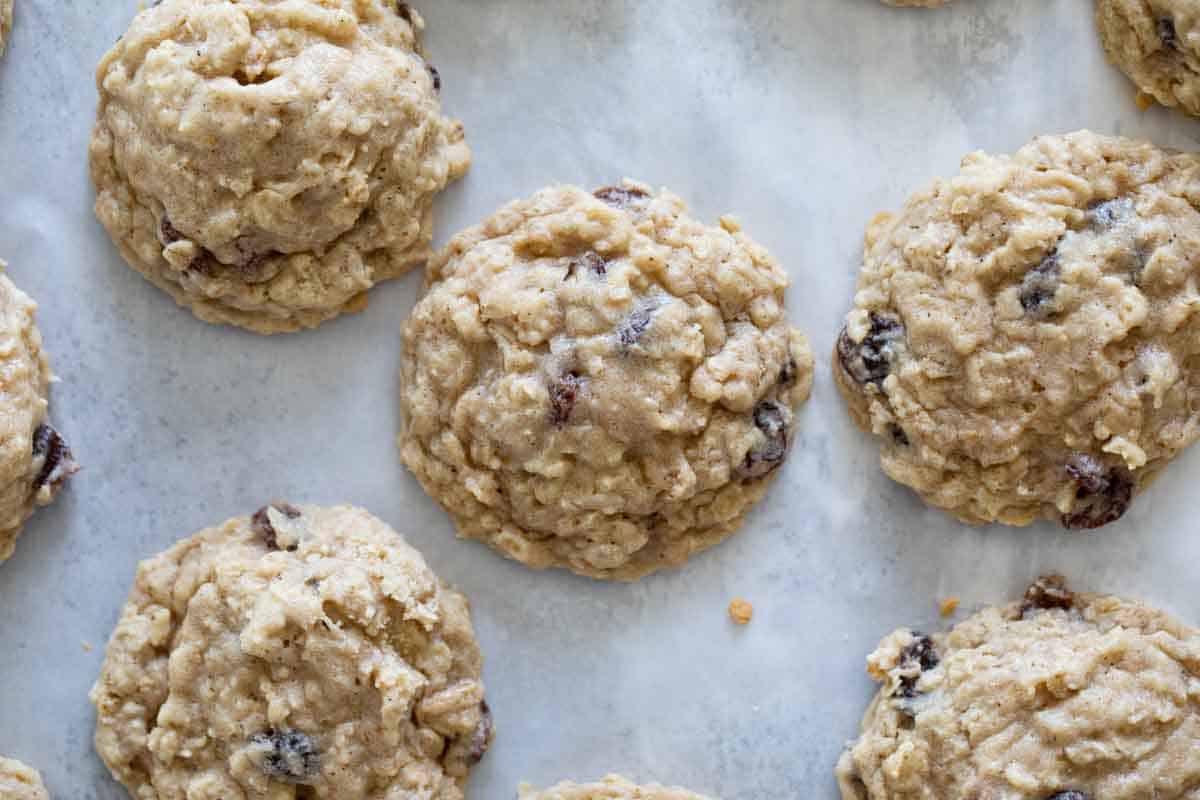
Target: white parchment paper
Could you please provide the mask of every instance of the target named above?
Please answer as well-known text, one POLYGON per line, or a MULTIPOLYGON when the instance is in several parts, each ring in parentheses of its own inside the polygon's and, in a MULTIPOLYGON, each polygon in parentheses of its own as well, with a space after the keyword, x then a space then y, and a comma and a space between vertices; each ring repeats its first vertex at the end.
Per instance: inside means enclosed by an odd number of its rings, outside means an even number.
POLYGON ((731 210, 791 271, 790 313, 811 339, 822 363, 792 459, 744 532, 680 570, 631 585, 605 585, 559 573, 534 573, 453 535, 452 525, 400 466, 396 452, 398 331, 421 286, 418 273, 377 289, 366 312, 297 336, 266 338, 200 323, 124 265, 92 215, 85 151, 94 110, 93 66, 137 10, 134 0, 16 0, 15 31, 0 68, 0 251, 15 281, 40 302, 40 325, 59 376, 51 413, 86 468, 60 500, 29 523, 15 557, 0 568, 0 751, 40 767, 56 799, 123 799, 91 748, 93 714, 86 697, 139 558, 272 498, 364 505, 409 536, 438 572, 471 597, 499 736, 469 785, 471 798, 512 798, 521 778, 538 784, 618 770, 640 779, 676 782, 722 798, 835 798, 833 765, 873 692, 862 663, 879 638, 897 625, 939 626, 936 598, 958 594, 965 607, 1008 600, 1041 571, 1063 570, 1081 587, 1141 597, 1200 623, 1200 521, 1195 511, 1200 451, 1182 457, 1120 522, 1092 535, 1067 535, 1055 527, 966 529, 882 476, 874 443, 851 427, 829 376, 827 357, 851 297, 865 222, 978 148, 1010 152, 1036 134, 1088 127, 1198 150, 1200 123, 1163 110, 1137 111, 1131 85, 1105 62, 1093 28, 1091 0, 961 0, 942 11, 884 9, 876 0, 424 0, 429 50, 444 79, 444 106, 465 121, 476 165, 437 205, 438 242, 509 200, 559 180, 591 187, 629 176, 674 189, 707 221, 731 210), (739 594, 756 605, 752 625, 733 627, 724 609, 739 594))

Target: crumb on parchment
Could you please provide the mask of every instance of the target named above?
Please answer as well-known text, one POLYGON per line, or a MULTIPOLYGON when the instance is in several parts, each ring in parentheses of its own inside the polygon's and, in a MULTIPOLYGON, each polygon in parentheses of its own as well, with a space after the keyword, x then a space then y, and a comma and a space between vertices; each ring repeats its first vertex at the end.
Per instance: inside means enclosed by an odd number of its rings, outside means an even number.
POLYGON ((728 610, 729 615, 734 622, 739 625, 746 625, 751 621, 753 614, 753 605, 748 601, 741 598, 736 598, 729 603, 728 610))
POLYGON ((949 596, 941 600, 939 606, 940 613, 942 617, 947 617, 953 614, 957 609, 960 603, 959 597, 954 596, 949 596))

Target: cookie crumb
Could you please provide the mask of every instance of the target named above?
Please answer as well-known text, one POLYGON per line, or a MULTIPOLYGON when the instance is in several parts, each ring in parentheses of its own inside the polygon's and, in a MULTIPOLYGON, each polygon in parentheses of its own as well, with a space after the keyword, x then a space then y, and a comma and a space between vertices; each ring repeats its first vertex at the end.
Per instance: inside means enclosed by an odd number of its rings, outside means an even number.
POLYGON ((1155 105, 1155 100, 1153 96, 1145 92, 1138 92, 1134 101, 1139 110, 1145 112, 1155 105))
POLYGON ((81 640, 80 644, 83 651, 89 653, 93 651, 94 647, 89 641, 85 640, 81 640))
POLYGON ((751 621, 753 614, 753 605, 748 601, 741 598, 736 598, 729 603, 728 612, 733 622, 739 625, 746 625, 751 621))
POLYGON ((939 606, 940 613, 942 617, 949 617, 956 611, 960 603, 959 597, 951 596, 941 600, 939 606))

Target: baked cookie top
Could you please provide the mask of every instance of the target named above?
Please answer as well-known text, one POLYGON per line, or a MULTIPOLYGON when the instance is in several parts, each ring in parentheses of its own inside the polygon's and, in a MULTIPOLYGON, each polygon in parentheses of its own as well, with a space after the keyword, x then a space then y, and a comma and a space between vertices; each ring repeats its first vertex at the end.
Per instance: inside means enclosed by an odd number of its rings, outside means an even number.
POLYGON ((418 39, 424 22, 408 5, 389 0, 166 0, 140 13, 97 68, 99 103, 90 151, 91 175, 98 192, 95 211, 128 262, 206 321, 231 323, 262 333, 298 330, 365 305, 365 291, 378 281, 399 275, 429 257, 432 197, 466 170, 471 160, 460 123, 441 116, 438 72, 426 61, 418 39))
POLYGON ((842 757, 837 772, 844 800, 958 800, 965 797, 1053 800, 1191 800, 1200 784, 1200 760, 1195 756, 1200 734, 1200 633, 1147 606, 1109 596, 1072 593, 1060 577, 1035 582, 1021 602, 983 610, 945 634, 929 636, 904 629, 889 635, 868 659, 868 672, 883 686, 864 717, 861 736, 842 757))
POLYGON ((0 563, 12 555, 23 524, 38 506, 50 503, 66 481, 78 468, 65 441, 48 423, 48 390, 52 375, 35 320, 36 303, 14 285, 2 271, 8 266, 0 259, 0 370, 5 378, 0 383, 0 534, 0 563))
POLYGON ((1178 107, 1194 115, 1200 114, 1200 6, 1193 0, 1097 0, 1096 17, 1101 39, 1110 61, 1122 70, 1143 92, 1165 106, 1178 107))
POLYGON ((0 757, 0 797, 4 800, 49 800, 49 796, 42 781, 40 774, 35 770, 16 760, 0 757))
POLYGON ((599 782, 583 784, 566 781, 548 789, 536 790, 527 784, 520 786, 518 800, 706 800, 706 798, 677 787, 667 787, 656 784, 638 786, 622 776, 613 774, 607 776, 599 782))
POLYGON ((1135 494, 1196 437, 1200 402, 1200 248, 1200 214, 1190 201, 1200 189, 1200 160, 1195 155, 1165 152, 1149 143, 1081 132, 1037 138, 1013 156, 976 153, 964 158, 961 174, 913 195, 898 214, 881 214, 870 224, 855 303, 834 351, 834 374, 856 422, 882 439, 882 466, 889 476, 917 490, 925 501, 971 523, 1026 524, 1039 518, 1056 519, 1070 529, 1096 528, 1121 517, 1135 494))
POLYGON ((405 426, 400 441, 404 461, 462 532, 532 567, 560 566, 599 579, 632 579, 678 563, 732 533, 783 462, 795 433, 797 408, 811 392, 812 358, 806 339, 786 322, 784 304, 787 276, 774 259, 726 217, 717 228, 694 221, 679 197, 632 182, 589 193, 573 187, 554 187, 508 205, 485 222, 460 234, 429 264, 429 288, 403 329, 401 408, 405 426))
POLYGON ((165 800, 204 797, 282 798, 287 797, 388 800, 398 797, 461 800, 468 770, 487 750, 493 731, 481 680, 481 661, 465 597, 442 584, 417 552, 384 523, 362 510, 348 507, 324 508, 277 503, 203 532, 140 564, 130 596, 110 641, 100 676, 90 695, 97 710, 96 749, 114 775, 135 797, 165 800))

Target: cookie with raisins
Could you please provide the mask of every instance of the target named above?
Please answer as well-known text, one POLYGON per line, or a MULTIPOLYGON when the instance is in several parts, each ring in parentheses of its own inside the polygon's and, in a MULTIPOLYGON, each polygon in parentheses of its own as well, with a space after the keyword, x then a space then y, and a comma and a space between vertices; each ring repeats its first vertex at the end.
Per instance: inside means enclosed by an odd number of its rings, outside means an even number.
POLYGON ((1096 19, 1102 43, 1110 61, 1125 73, 1139 89, 1143 98, 1151 98, 1164 106, 1176 107, 1193 115, 1200 115, 1200 6, 1193 0, 1096 0, 1096 19))

